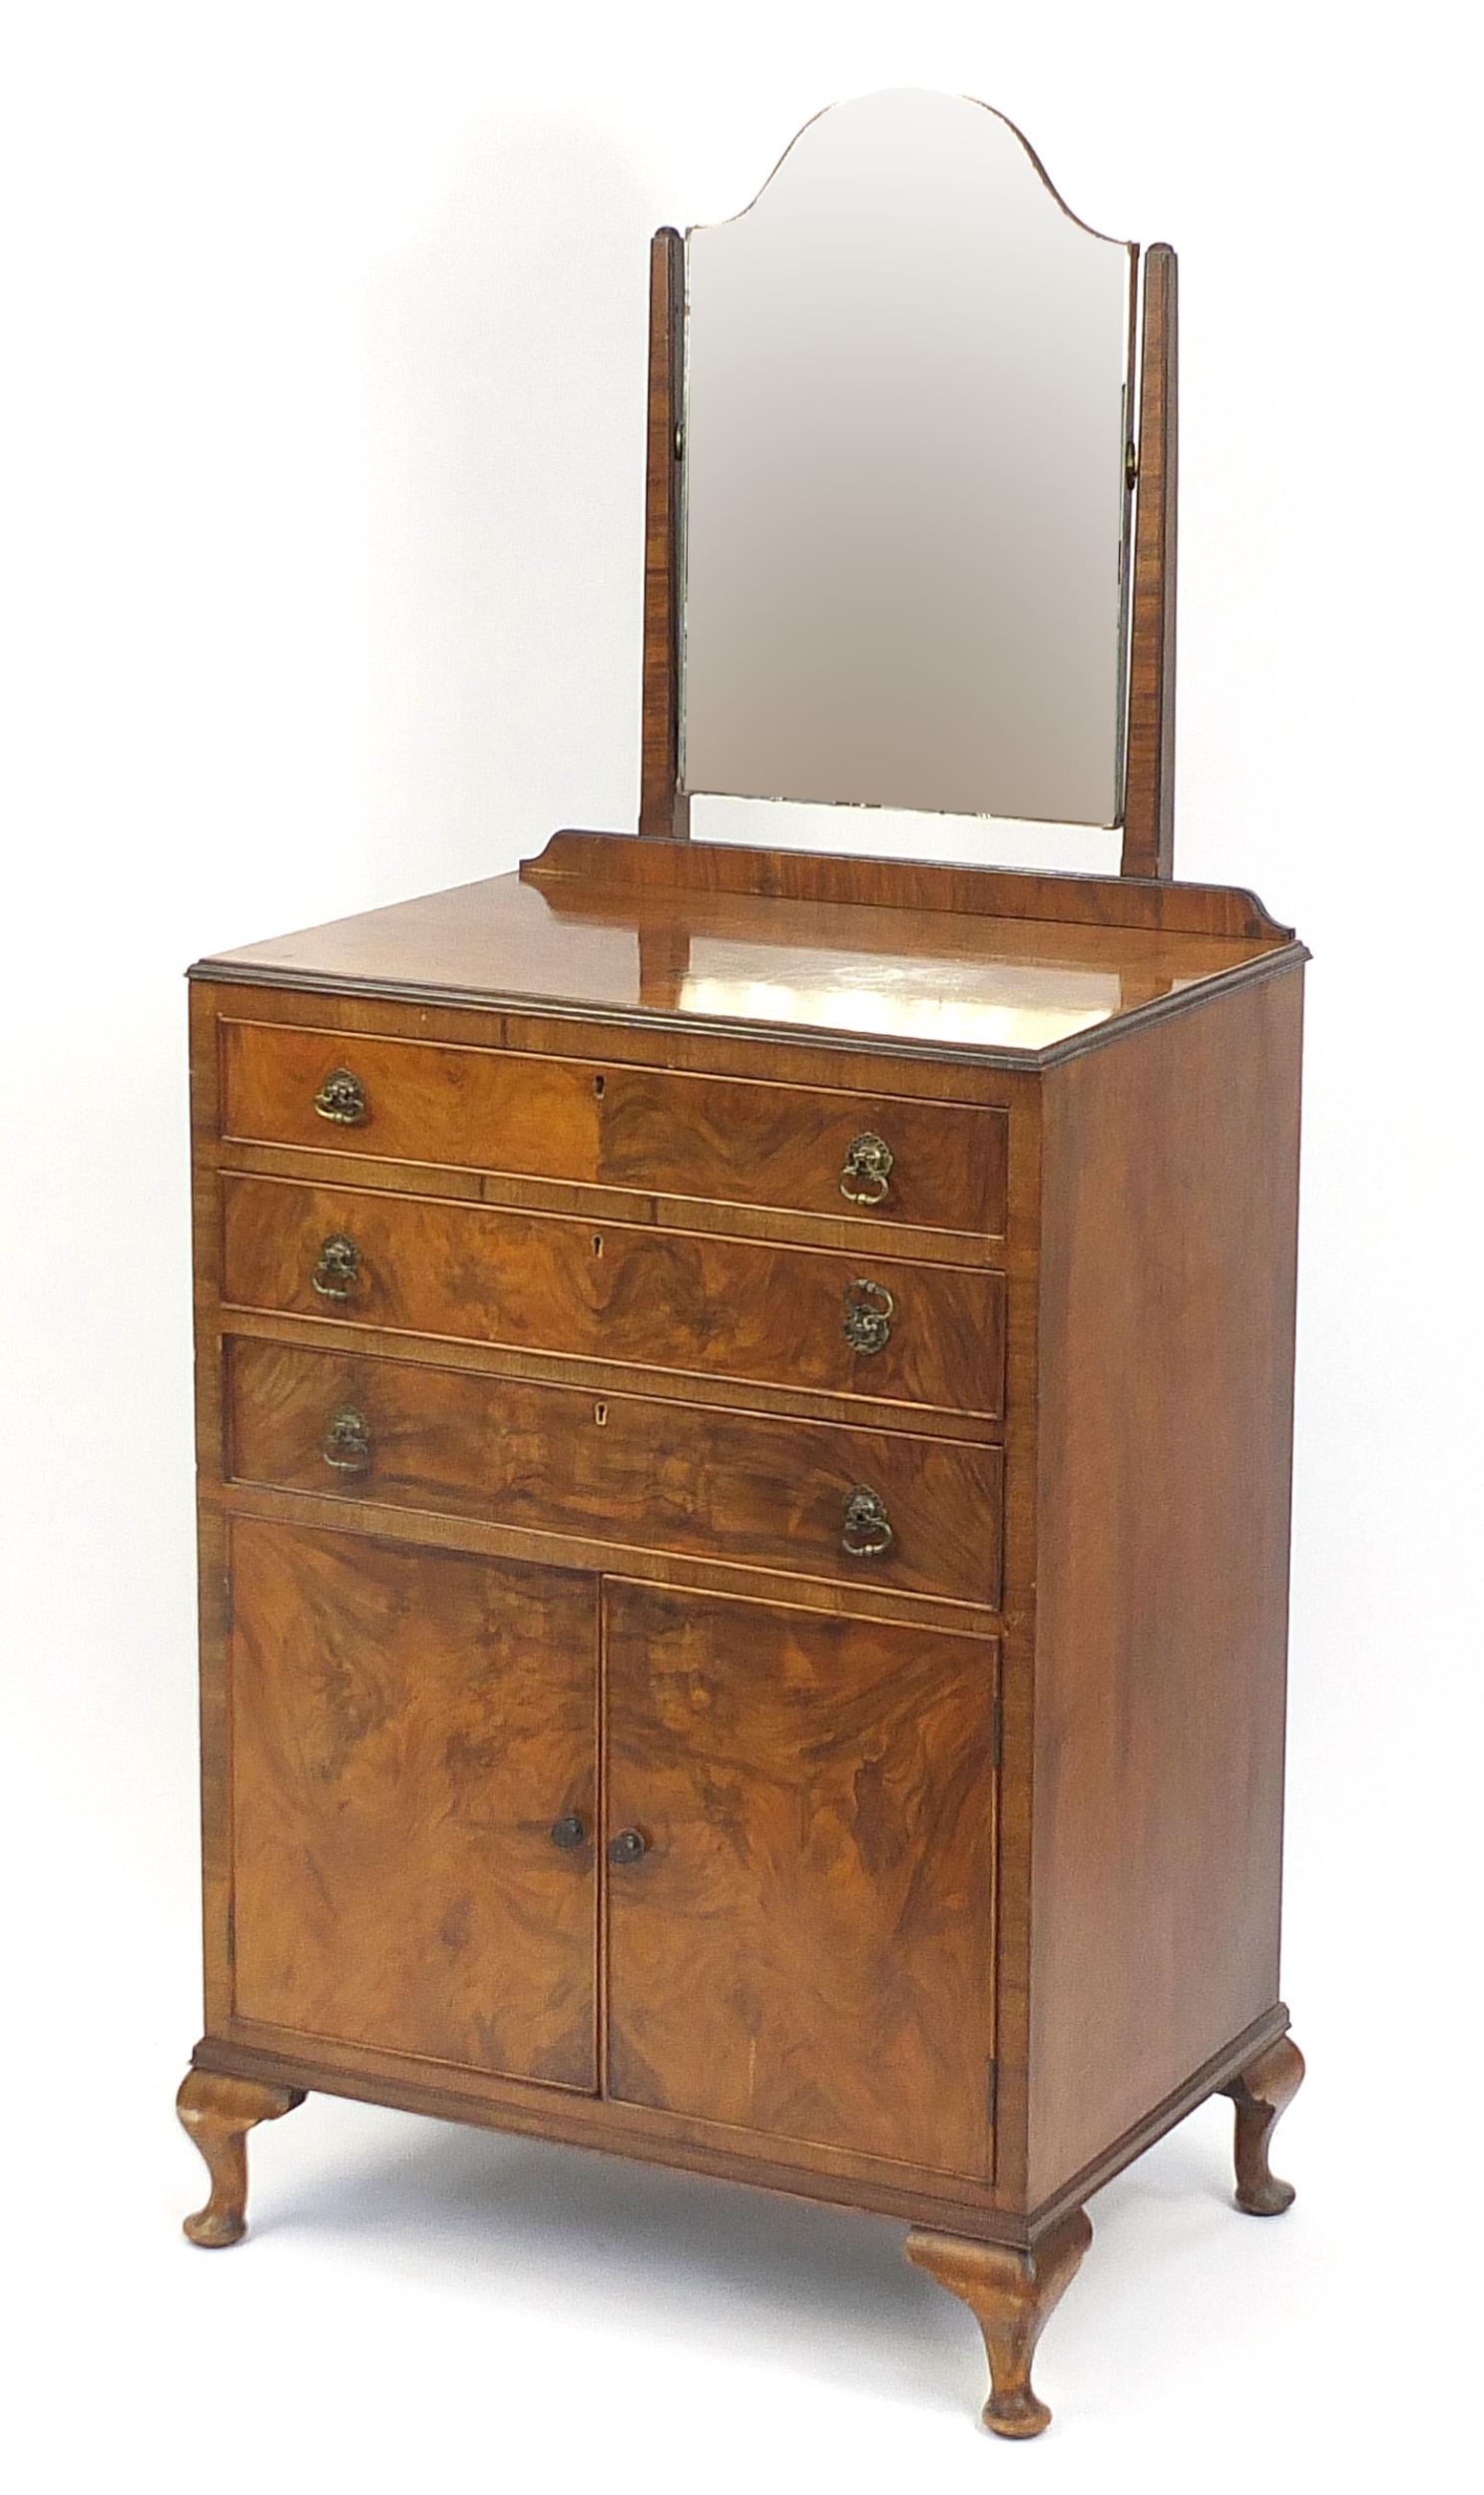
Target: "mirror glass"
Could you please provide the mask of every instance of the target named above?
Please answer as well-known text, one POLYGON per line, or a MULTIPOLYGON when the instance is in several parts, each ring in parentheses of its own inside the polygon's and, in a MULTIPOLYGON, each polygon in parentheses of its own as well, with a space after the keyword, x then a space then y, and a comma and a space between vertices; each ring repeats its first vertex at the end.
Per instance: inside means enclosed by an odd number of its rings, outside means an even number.
POLYGON ((1129 494, 1126 481, 1134 247, 1093 234, 1064 209, 1019 133, 989 108, 962 97, 898 91, 834 106, 804 128, 748 210, 687 236, 682 782, 689 790, 1107 825, 1120 819, 1129 494))

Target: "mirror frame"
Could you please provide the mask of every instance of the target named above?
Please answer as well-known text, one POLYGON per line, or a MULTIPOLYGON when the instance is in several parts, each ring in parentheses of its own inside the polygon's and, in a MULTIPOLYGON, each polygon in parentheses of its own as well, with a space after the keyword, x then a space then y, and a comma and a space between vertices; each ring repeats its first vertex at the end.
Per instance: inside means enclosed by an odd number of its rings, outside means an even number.
MULTIPOLYGON (((1144 250, 1139 302, 1137 430, 1130 442, 1133 559, 1127 651, 1122 875, 1168 880, 1173 872, 1177 435, 1177 266, 1175 250, 1161 242, 1144 250)), ((640 835, 675 840, 691 837, 691 800, 680 781, 681 657, 683 636, 683 387, 686 309, 685 245, 680 231, 666 226, 651 241, 640 835)), ((1016 130, 1044 181, 1040 158, 1016 130)))

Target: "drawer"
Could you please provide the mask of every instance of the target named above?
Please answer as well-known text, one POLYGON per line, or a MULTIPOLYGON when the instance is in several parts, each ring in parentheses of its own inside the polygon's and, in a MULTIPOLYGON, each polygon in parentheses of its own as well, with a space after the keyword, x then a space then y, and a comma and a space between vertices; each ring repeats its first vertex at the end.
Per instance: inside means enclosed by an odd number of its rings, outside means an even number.
POLYGON ((998 1448, 827 1423, 765 1417, 625 1394, 600 1399, 588 1391, 425 1367, 412 1363, 238 1338, 227 1347, 230 1469, 238 1481, 464 1517, 526 1530, 849 1583, 860 1580, 993 1608, 999 1603, 1002 1459, 998 1448))
POLYGON ((223 1134, 235 1140, 616 1188, 647 1193, 999 1236, 1004 1232, 1006 1117, 1004 1111, 473 1049, 223 1019, 223 1134), (890 1164, 871 1149, 884 1143, 890 1164))
POLYGON ((231 1176, 224 1178, 224 1298, 236 1307, 349 1320, 370 1326, 747 1381, 760 1381, 996 1416, 1002 1405, 1004 1277, 987 1269, 921 1264, 617 1224, 608 1225, 374 1192, 231 1176))

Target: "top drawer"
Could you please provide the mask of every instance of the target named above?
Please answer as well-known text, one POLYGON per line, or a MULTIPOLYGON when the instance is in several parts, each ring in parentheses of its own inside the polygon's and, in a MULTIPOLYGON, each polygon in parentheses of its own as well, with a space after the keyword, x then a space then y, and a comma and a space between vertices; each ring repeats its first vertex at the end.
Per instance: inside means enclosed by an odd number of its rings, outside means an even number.
POLYGON ((999 1238, 1004 1230, 1006 1119, 1004 1111, 426 1043, 223 1019, 223 1134, 236 1140, 615 1188, 666 1196, 870 1219, 999 1238))

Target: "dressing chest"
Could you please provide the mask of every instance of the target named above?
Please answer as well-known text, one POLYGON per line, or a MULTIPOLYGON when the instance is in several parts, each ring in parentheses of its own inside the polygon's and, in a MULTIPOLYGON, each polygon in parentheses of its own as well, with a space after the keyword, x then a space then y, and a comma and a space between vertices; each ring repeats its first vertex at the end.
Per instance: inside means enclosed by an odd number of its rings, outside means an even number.
MULTIPOLYGON (((247 2132, 318 2089, 746 2181, 904 2221, 909 2256, 972 2306, 986 2334, 996 2432, 1041 2430, 1031 2351, 1090 2239, 1089 2196, 1208 2095, 1235 2099, 1238 2205, 1271 2215, 1292 2196, 1269 2174, 1267 2135, 1302 2073, 1277 1988, 1301 946, 1244 891, 1172 881, 1174 261, 1150 252, 1117 438, 1117 803, 1127 871, 1103 878, 809 853, 690 839, 687 753, 684 391, 703 387, 700 262, 690 383, 681 243, 663 235, 653 264, 643 817, 640 835, 561 832, 517 873, 206 961, 192 975, 203 1685, 206 2024, 180 2102, 213 2184, 192 2240, 220 2246, 244 2233, 247 2132)), ((698 630, 695 717, 712 667, 698 630)))

